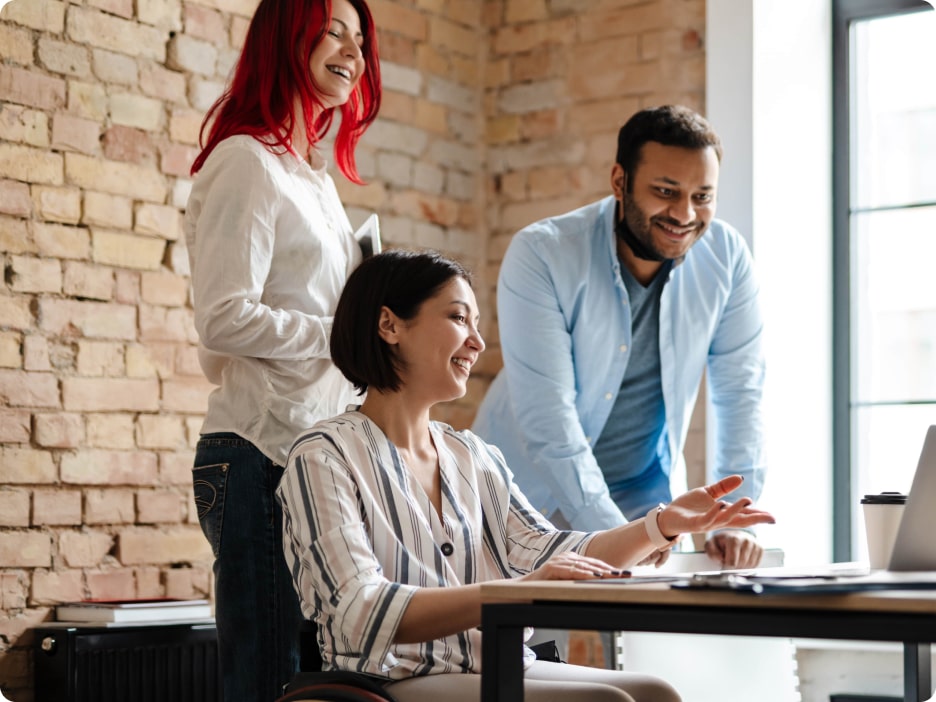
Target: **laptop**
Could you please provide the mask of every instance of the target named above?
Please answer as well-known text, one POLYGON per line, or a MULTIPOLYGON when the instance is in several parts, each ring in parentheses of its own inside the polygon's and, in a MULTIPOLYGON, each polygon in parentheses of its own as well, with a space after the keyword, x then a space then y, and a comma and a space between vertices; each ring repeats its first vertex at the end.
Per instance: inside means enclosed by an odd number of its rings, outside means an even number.
POLYGON ((917 571, 936 571, 936 488, 936 425, 929 427, 898 530, 889 565, 887 570, 894 572, 917 571))

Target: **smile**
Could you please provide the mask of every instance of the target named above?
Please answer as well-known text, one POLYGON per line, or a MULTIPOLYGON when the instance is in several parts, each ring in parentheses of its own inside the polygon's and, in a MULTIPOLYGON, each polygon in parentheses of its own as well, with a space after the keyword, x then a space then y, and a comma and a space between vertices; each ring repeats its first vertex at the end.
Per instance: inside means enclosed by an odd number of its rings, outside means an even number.
POLYGON ((671 225, 660 221, 655 221, 654 224, 664 231, 668 235, 681 238, 689 235, 696 231, 697 227, 695 224, 680 227, 671 225))
POLYGON ((326 67, 329 71, 346 79, 350 81, 351 79, 351 72, 346 67, 330 65, 326 67))
POLYGON ((454 365, 455 365, 462 369, 467 373, 470 373, 471 366, 471 362, 465 359, 459 358, 454 358, 452 361, 454 365))

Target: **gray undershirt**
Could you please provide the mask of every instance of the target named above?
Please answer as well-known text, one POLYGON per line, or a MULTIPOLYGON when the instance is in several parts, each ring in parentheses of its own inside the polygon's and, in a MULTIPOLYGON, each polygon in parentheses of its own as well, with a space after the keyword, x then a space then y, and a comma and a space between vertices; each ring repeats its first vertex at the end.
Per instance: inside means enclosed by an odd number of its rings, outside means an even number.
POLYGON ((659 333, 660 298, 672 264, 667 261, 646 288, 640 284, 625 266, 621 265, 621 275, 630 300, 632 332, 628 364, 616 399, 606 424, 593 449, 595 457, 604 474, 613 498, 629 520, 644 515, 650 507, 669 498, 669 453, 666 428, 665 411, 660 374, 659 333))

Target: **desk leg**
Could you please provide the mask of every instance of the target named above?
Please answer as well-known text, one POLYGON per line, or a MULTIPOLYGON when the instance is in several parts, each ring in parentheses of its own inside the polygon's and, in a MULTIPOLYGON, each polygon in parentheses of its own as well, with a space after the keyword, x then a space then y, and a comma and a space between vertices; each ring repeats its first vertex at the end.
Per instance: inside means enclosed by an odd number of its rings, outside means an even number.
POLYGON ((522 644, 523 627, 509 624, 500 624, 495 609, 508 605, 496 605, 492 607, 484 607, 482 622, 483 639, 482 654, 481 699, 485 702, 523 702, 523 667, 522 644))
POLYGON ((904 642, 904 702, 924 702, 932 696, 933 691, 931 679, 931 643, 916 643, 904 642))

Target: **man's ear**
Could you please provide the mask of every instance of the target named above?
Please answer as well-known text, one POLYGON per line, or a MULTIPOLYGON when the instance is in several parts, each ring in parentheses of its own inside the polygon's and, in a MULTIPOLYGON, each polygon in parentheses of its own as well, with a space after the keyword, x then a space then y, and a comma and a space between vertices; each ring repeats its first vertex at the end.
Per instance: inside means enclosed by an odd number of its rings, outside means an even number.
POLYGON ((611 172, 611 185, 614 196, 618 201, 623 202, 626 189, 627 176, 623 168, 619 163, 615 163, 611 172))
POLYGON ((392 345, 398 343, 398 333, 401 325, 401 321, 387 306, 382 306, 380 312, 378 323, 378 332, 380 336, 387 344, 392 345))

